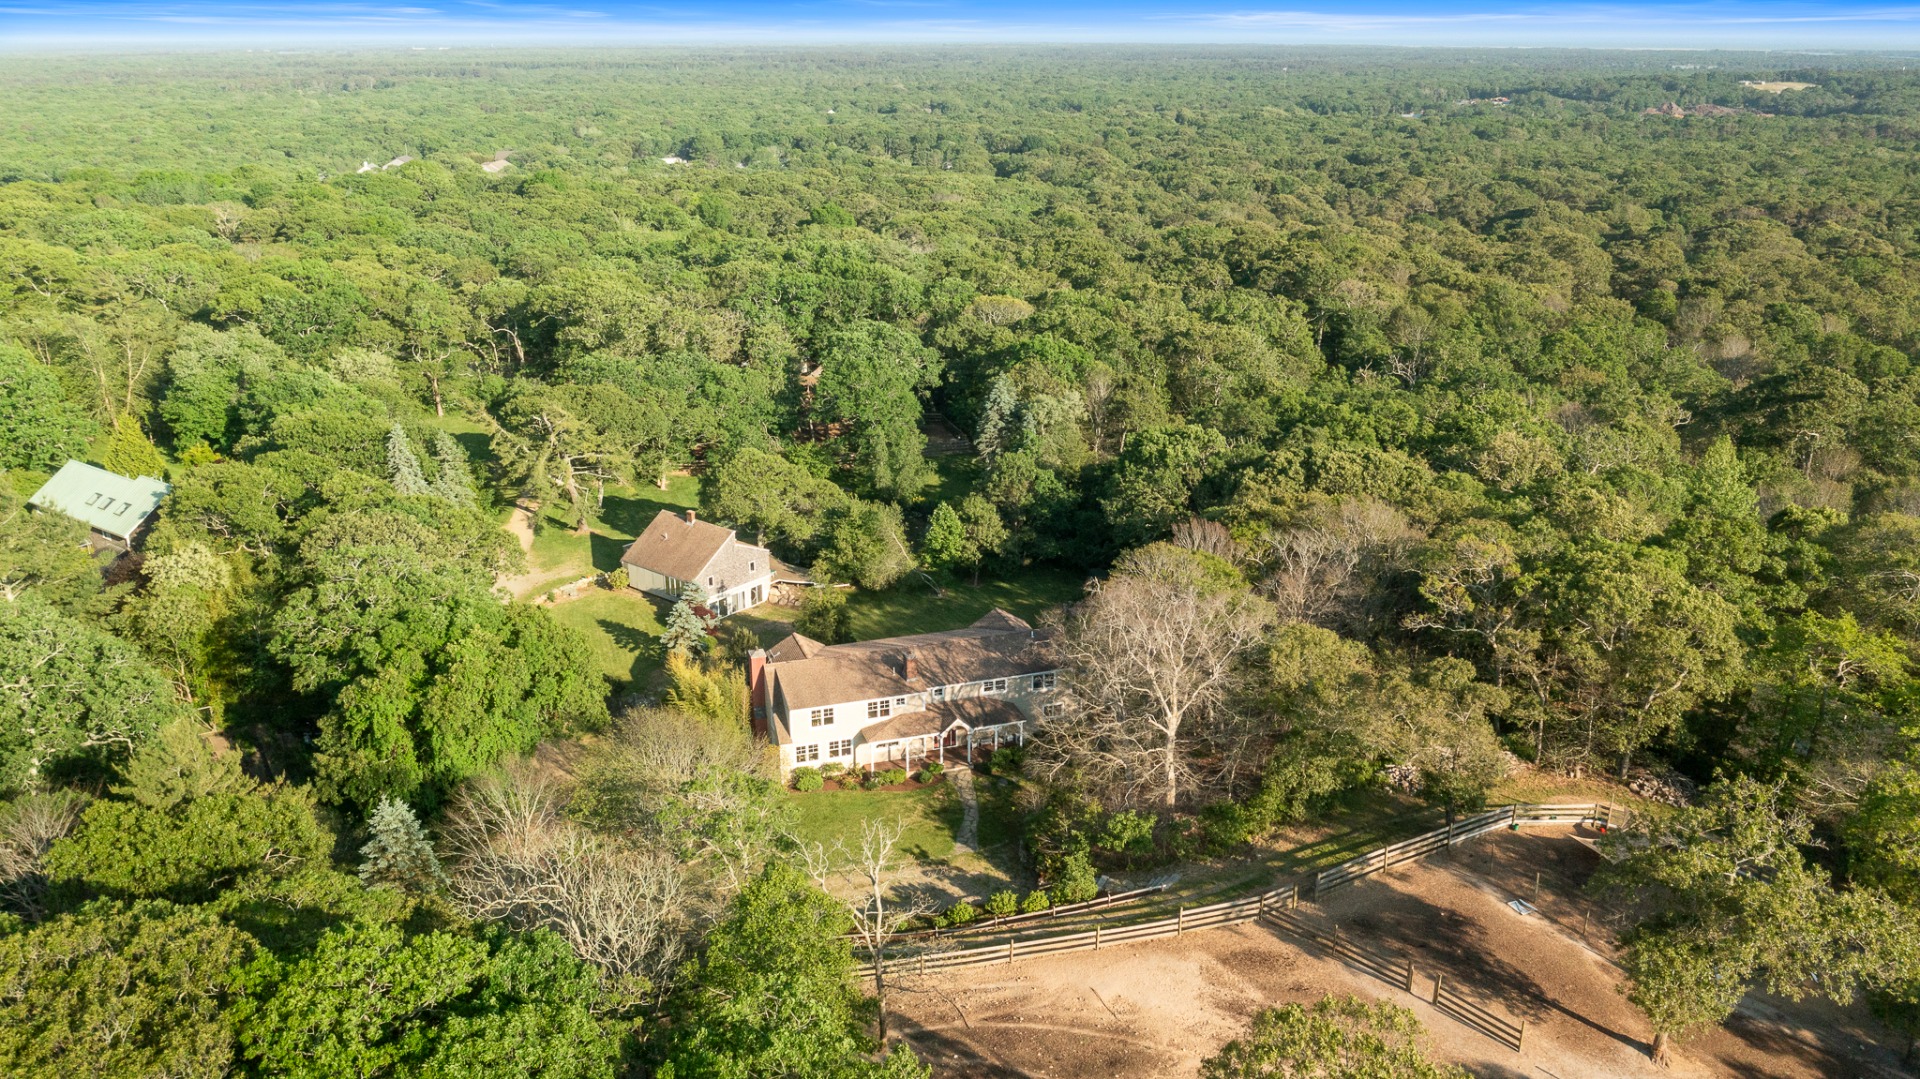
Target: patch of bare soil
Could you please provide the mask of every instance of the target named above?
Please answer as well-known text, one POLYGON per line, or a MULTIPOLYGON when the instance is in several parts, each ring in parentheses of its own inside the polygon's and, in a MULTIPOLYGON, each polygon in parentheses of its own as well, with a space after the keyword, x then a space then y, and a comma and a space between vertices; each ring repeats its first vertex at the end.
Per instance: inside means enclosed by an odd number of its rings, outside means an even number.
MULTIPOLYGON (((523 552, 530 560, 534 538, 532 509, 528 505, 516 503, 511 510, 505 526, 506 530, 515 537, 523 552)), ((502 575, 496 581, 496 587, 505 591, 511 596, 519 598, 522 592, 551 574, 534 571, 530 568, 528 572, 516 575, 502 575)))
POLYGON ((1584 898, 1549 891, 1556 877, 1569 892, 1591 872, 1592 853, 1564 832, 1492 836, 1449 860, 1443 856, 1400 867, 1300 907, 1300 917, 1324 927, 1336 925, 1353 943, 1415 964, 1413 994, 1262 922, 1123 947, 941 972, 924 980, 902 979, 891 997, 906 1039, 943 1076, 1143 1077, 1189 1075, 1260 1008, 1343 993, 1410 1007, 1427 1027, 1430 1051, 1485 1077, 1750 1077, 1766 1079, 1899 1075, 1892 1055, 1868 1043, 1869 1023, 1860 1011, 1768 1000, 1750 1001, 1730 1025, 1684 1041, 1680 1062, 1671 1070, 1657 1069, 1646 1056, 1652 1030, 1624 995, 1624 977, 1602 947, 1584 943, 1561 923, 1582 913, 1584 898), (1523 1049, 1518 1053, 1431 1006, 1435 980, 1439 978, 1500 1017, 1527 1023, 1523 1049), (1541 876, 1541 907, 1557 918, 1517 914, 1506 901, 1529 896, 1536 870, 1541 876))

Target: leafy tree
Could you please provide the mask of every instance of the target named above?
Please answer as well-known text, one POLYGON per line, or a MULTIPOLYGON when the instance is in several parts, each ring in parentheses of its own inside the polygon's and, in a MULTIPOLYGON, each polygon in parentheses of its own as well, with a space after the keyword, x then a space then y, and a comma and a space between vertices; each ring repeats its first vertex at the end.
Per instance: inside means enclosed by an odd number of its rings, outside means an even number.
POLYGON ((749 446, 732 455, 702 476, 702 504, 709 515, 761 533, 774 542, 801 549, 812 542, 822 527, 826 511, 846 504, 851 496, 829 480, 813 474, 802 465, 777 454, 749 446))
POLYGON ((815 422, 850 424, 853 433, 843 439, 842 463, 853 470, 864 490, 894 497, 908 497, 918 493, 924 474, 925 439, 917 427, 922 409, 919 396, 936 382, 941 366, 937 355, 904 330, 874 321, 864 320, 829 331, 818 348, 820 375, 814 390, 815 422))
POLYGON ((1309 1007, 1293 1004, 1263 1010, 1254 1016, 1247 1037, 1230 1042, 1200 1065, 1201 1079, 1342 1079, 1364 1076, 1370 1079, 1467 1079, 1468 1071, 1428 1059, 1416 1042, 1423 1028, 1410 1010, 1388 1003, 1370 1003, 1351 997, 1328 996, 1309 1007))
POLYGON ((1176 522, 1192 515, 1194 489, 1210 470, 1217 467, 1227 448, 1224 439, 1216 432, 1193 424, 1147 429, 1131 440, 1114 464, 1101 503, 1117 545, 1132 546, 1162 538, 1176 522))
POLYGON ((113 430, 100 453, 99 464, 108 471, 131 477, 145 476, 158 478, 166 474, 166 464, 159 452, 141 429, 138 421, 132 415, 124 414, 116 418, 113 430))
POLYGON ((833 587, 813 587, 804 592, 794 624, 795 632, 827 644, 842 643, 851 639, 850 617, 845 593, 833 587))
POLYGON ((148 901, 95 903, 22 932, 0 936, 0 1056, 11 1076, 42 1077, 161 1075, 216 1079, 231 1074, 236 1042, 231 1010, 239 992, 235 971, 252 957, 257 946, 246 934, 220 922, 206 909, 148 901))
POLYGON ((998 511, 990 501, 976 493, 971 493, 960 503, 959 514, 965 539, 961 551, 961 564, 971 569, 973 585, 979 585, 981 567, 991 557, 1000 553, 1010 540, 1009 533, 998 511))
POLYGON ((815 572, 829 579, 854 583, 865 589, 876 590, 890 587, 912 570, 915 562, 906 540, 901 510, 893 503, 857 501, 828 515, 826 542, 814 567, 815 572))
POLYGON ((30 599, 0 603, 0 685, 18 687, 0 696, 0 789, 23 790, 46 782, 57 772, 89 762, 104 763, 119 759, 180 713, 172 687, 132 646, 91 625, 60 614, 30 599))
POLYGON ((854 983, 851 949, 844 935, 851 922, 844 907, 821 892, 793 867, 775 862, 735 897, 725 918, 708 935, 703 959, 684 973, 685 985, 675 994, 671 1007, 677 1019, 663 1049, 662 1077, 770 1075, 876 1077, 898 1079, 929 1074, 903 1045, 875 1061, 869 1026, 873 1007, 854 983))
POLYGON ((360 880, 372 885, 387 885, 411 891, 427 891, 445 885, 446 879, 432 845, 411 809, 405 802, 383 797, 368 820, 369 841, 361 848, 360 880))
POLYGON ((1860 984, 1881 985, 1911 977, 1914 920, 1872 892, 1837 892, 1823 871, 1809 864, 1800 851, 1811 836, 1808 822, 1783 806, 1779 789, 1744 776, 1711 787, 1702 805, 1661 815, 1607 839, 1617 859, 1597 873, 1593 886, 1610 894, 1634 896, 1652 911, 1627 933, 1624 965, 1634 984, 1629 997, 1647 1013, 1655 1028, 1654 1060, 1667 1063, 1673 1038, 1701 1025, 1722 1021, 1755 983, 1793 999, 1815 990, 1845 1003, 1860 984))
POLYGON ((922 558, 930 568, 944 571, 964 562, 966 555, 966 535, 959 515, 948 503, 942 502, 932 512, 921 544, 922 558))
POLYGON ((10 344, 0 344, 0 469, 27 468, 52 471, 69 459, 83 456, 87 440, 95 430, 92 422, 63 396, 56 375, 22 349, 10 344))
POLYGON ((58 512, 33 512, 26 504, 26 499, 0 488, 0 602, 13 603, 28 595, 50 606, 70 610, 88 605, 101 592, 101 568, 87 548, 88 530, 84 523, 58 512))

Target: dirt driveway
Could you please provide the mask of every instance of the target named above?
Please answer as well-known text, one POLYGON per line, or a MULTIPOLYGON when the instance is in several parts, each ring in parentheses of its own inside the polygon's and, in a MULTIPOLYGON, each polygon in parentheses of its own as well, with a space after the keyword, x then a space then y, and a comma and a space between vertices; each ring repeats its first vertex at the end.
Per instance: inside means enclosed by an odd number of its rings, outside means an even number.
MULTIPOLYGON (((1739 1076, 1766 1079, 1896 1075, 1892 1055, 1866 1044, 1862 1012, 1755 1000, 1725 1029, 1698 1035, 1682 1044, 1683 1060, 1672 1070, 1654 1068, 1645 1053, 1652 1032, 1623 994, 1620 970, 1571 931, 1539 915, 1521 916, 1505 904, 1515 893, 1479 872, 1471 853, 1452 864, 1442 857, 1402 867, 1330 895, 1324 907, 1302 904, 1301 915, 1322 925, 1337 924, 1350 939, 1415 962, 1415 995, 1383 982, 1259 922, 1137 945, 944 972, 917 984, 905 979, 894 998, 900 1029, 940 1076, 1040 1076, 1056 1079, 1187 1076, 1262 1007, 1343 992, 1411 1007, 1426 1027, 1432 1051, 1486 1077, 1548 1079, 1739 1076), (1434 1009, 1426 1000, 1438 974, 1497 1013, 1527 1023, 1524 1052, 1516 1053, 1434 1009)), ((1489 843, 1512 844, 1494 861, 1545 864, 1591 857, 1566 835, 1490 836, 1489 843)))

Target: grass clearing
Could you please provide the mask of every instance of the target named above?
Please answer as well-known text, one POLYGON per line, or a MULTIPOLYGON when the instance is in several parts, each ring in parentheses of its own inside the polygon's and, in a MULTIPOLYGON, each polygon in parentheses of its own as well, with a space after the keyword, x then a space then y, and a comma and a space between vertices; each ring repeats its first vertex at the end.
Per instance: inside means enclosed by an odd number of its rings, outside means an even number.
POLYGON ((955 850, 954 838, 964 812, 950 785, 943 783, 916 790, 898 791, 830 790, 791 794, 795 836, 803 842, 832 844, 836 839, 845 839, 850 845, 857 842, 863 821, 900 819, 905 827, 897 849, 904 855, 922 863, 943 863, 952 858, 955 850))
POLYGON ((963 581, 946 586, 941 593, 935 593, 921 578, 910 578, 891 589, 878 592, 853 591, 848 606, 853 639, 862 640, 952 629, 967 626, 997 606, 1031 621, 1048 609, 1081 598, 1084 573, 1047 566, 1033 566, 1012 570, 974 586, 963 581))
POLYGON ((656 602, 632 590, 618 592, 596 591, 577 599, 548 607, 557 622, 583 631, 590 644, 594 664, 614 686, 646 686, 662 667, 665 658, 657 637, 662 631, 662 611, 656 602))

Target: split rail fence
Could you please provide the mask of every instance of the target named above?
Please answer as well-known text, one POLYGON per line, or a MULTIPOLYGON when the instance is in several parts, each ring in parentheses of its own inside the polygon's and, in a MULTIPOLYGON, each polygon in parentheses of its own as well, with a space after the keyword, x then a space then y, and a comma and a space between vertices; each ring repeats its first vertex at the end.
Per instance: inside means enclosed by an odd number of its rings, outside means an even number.
POLYGON ((1020 959, 1114 946, 1178 935, 1186 932, 1255 921, 1270 910, 1293 906, 1298 899, 1296 886, 1289 885, 1257 895, 1193 908, 1180 907, 1172 918, 1112 927, 1097 926, 1090 931, 1062 935, 1017 937, 987 945, 889 958, 884 965, 885 972, 920 972, 993 963, 1011 963, 1020 959))
POLYGON ((964 925, 899 934, 899 939, 910 939, 984 932, 1036 921, 1046 921, 1127 903, 1165 890, 1167 885, 1161 884, 1119 893, 1115 893, 1080 902, 1051 907, 1042 911, 1001 916, 985 916, 964 925))
MULTIPOLYGON (((1444 974, 1438 974, 1436 980, 1432 1000, 1434 1008, 1518 1053, 1522 1050, 1526 1025, 1524 1020, 1515 1021, 1503 1018, 1462 994, 1452 985, 1447 983, 1444 974)), ((1411 974, 1407 990, 1411 992, 1411 974)))
POLYGON ((1362 971, 1410 993, 1413 989, 1413 964, 1411 959, 1360 945, 1342 935, 1336 927, 1326 930, 1319 929, 1297 915, 1290 909, 1274 909, 1266 912, 1265 919, 1290 934, 1302 938, 1362 971))
POLYGON ((1530 825, 1595 823, 1611 825, 1615 807, 1602 803, 1574 804, 1513 804, 1455 821, 1452 825, 1379 849, 1318 873, 1314 882, 1314 898, 1326 892, 1392 867, 1493 831, 1530 825))

